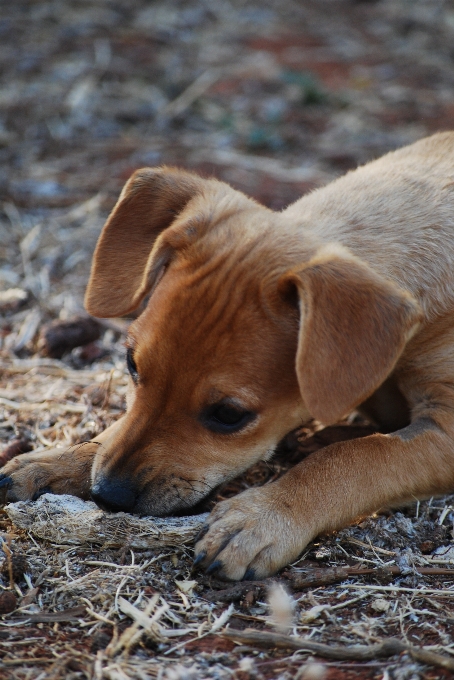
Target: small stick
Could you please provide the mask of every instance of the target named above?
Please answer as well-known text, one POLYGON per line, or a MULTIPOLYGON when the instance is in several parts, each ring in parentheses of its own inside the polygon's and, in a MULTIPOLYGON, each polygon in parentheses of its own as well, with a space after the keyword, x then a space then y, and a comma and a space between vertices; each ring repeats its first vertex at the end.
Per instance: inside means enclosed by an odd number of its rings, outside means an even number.
POLYGON ((307 640, 300 637, 295 637, 271 632, 248 629, 241 631, 228 628, 222 632, 224 637, 247 644, 251 644, 271 648, 276 647, 285 649, 302 650, 327 658, 337 660, 355 660, 366 661, 389 657, 407 650, 405 645, 399 640, 391 638, 379 644, 369 646, 359 645, 348 647, 333 646, 307 640))
POLYGON ((441 667, 454 672, 454 659, 420 648, 414 647, 394 638, 390 638, 378 644, 369 646, 359 645, 348 647, 333 646, 315 642, 298 637, 293 637, 276 633, 249 629, 241 631, 228 628, 221 634, 229 639, 247 644, 270 648, 275 647, 287 649, 307 651, 325 658, 337 660, 348 660, 369 661, 392 656, 405 652, 409 654, 416 660, 425 664, 441 667))
POLYGON ((205 71, 182 92, 178 97, 167 104, 158 112, 165 117, 174 117, 180 115, 188 108, 214 84, 221 77, 221 70, 212 68, 205 71))
MULTIPOLYGON (((378 573, 382 574, 399 575, 402 573, 400 568, 396 565, 390 565, 390 566, 374 568, 354 568, 347 570, 349 572, 349 576, 378 573)), ((450 575, 454 576, 454 568, 430 567, 419 567, 415 568, 415 572, 421 575, 450 575)))
POLYGON ((358 539, 352 538, 348 538, 347 541, 348 543, 362 547, 368 549, 369 551, 373 551, 389 556, 393 556, 397 554, 393 551, 390 551, 364 542, 358 539))
MULTIPOLYGON (((290 587, 295 590, 303 588, 332 584, 358 575, 401 575, 401 568, 395 565, 374 568, 338 567, 320 569, 316 569, 310 572, 300 573, 290 573, 288 577, 290 587)), ((450 575, 454 577, 454 569, 433 567, 417 567, 415 572, 421 575, 450 575)))
MULTIPOLYGON (((401 569, 395 565, 385 567, 369 568, 332 567, 312 570, 308 572, 298 573, 288 573, 285 581, 281 580, 294 591, 328 585, 339 582, 355 576, 376 574, 385 575, 401 575, 401 569)), ((229 588, 208 592, 204 596, 208 601, 229 602, 240 601, 249 592, 266 588, 277 579, 266 579, 259 581, 246 581, 235 584, 229 588)), ((435 575, 454 576, 454 569, 433 567, 420 567, 414 570, 421 575, 435 575)))
MULTIPOLYGON (((299 573, 291 573, 286 574, 287 578, 283 582, 293 590, 297 591, 304 588, 315 587, 335 583, 346 579, 350 577, 350 572, 359 573, 364 573, 359 570, 354 570, 343 567, 334 567, 332 568, 314 569, 309 572, 299 573)), ((229 588, 210 592, 205 595, 206 599, 213 601, 240 601, 250 590, 255 591, 261 589, 265 589, 277 580, 272 578, 259 581, 245 581, 236 584, 229 588)), ((370 573, 373 570, 365 570, 365 573, 370 573)))
MULTIPOLYGON (((327 567, 329 568, 316 569, 306 572, 288 572, 288 585, 294 590, 299 590, 305 588, 316 587, 323 585, 328 585, 345 580, 351 576, 361 573, 360 570, 344 567, 327 567)), ((372 569, 362 571, 362 573, 371 573, 372 569)))
POLYGON ((21 616, 14 617, 9 621, 17 622, 21 621, 35 623, 45 623, 68 622, 77 621, 85 615, 87 607, 82 605, 55 612, 45 612, 45 611, 32 614, 21 614, 21 616))

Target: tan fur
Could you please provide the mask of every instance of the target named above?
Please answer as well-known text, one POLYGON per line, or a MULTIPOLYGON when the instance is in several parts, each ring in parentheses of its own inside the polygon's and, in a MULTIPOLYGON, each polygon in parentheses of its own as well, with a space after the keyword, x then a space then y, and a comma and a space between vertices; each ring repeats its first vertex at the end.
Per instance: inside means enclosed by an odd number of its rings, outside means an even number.
POLYGON ((99 239, 86 296, 87 311, 98 316, 115 316, 133 310, 151 292, 145 311, 131 326, 128 342, 139 374, 138 385, 130 384, 127 414, 92 443, 71 451, 19 456, 4 468, 8 499, 31 498, 46 488, 62 493, 71 479, 72 491, 86 498, 90 488, 87 470, 91 466, 91 490, 100 503, 144 514, 165 515, 192 507, 218 485, 261 459, 269 458, 283 435, 312 416, 330 424, 355 408, 363 408, 385 433, 332 445, 310 456, 275 483, 245 492, 216 506, 196 547, 197 562, 227 578, 263 577, 293 559, 317 533, 336 528, 381 507, 454 489, 454 133, 442 133, 381 158, 300 199, 282 213, 271 212, 223 183, 169 168, 139 170, 127 184, 99 239), (212 411, 220 402, 232 404, 249 418, 240 429, 222 433, 213 426, 212 411), (399 431, 385 434, 395 422, 399 431))

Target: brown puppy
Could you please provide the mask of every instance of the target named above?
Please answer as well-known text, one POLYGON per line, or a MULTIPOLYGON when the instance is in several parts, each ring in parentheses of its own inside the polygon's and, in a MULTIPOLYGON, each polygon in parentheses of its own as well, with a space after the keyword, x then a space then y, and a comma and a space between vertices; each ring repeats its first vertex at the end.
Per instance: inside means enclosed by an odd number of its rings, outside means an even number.
POLYGON ((147 294, 152 294, 144 313, 129 327, 128 366, 131 376, 127 414, 93 442, 74 450, 25 454, 7 463, 3 483, 8 501, 36 497, 43 489, 94 497, 104 507, 160 516, 191 508, 219 484, 269 456, 284 435, 312 416, 329 425, 359 406, 376 421, 382 434, 332 445, 316 453, 275 482, 218 504, 209 518, 205 533, 196 546, 197 562, 227 579, 264 577, 295 558, 317 533, 339 527, 379 507, 454 489, 454 133, 442 133, 387 155, 304 197, 278 215, 224 184, 168 168, 140 170, 128 181, 99 239, 86 298, 87 311, 98 317, 116 317, 135 309, 147 294))

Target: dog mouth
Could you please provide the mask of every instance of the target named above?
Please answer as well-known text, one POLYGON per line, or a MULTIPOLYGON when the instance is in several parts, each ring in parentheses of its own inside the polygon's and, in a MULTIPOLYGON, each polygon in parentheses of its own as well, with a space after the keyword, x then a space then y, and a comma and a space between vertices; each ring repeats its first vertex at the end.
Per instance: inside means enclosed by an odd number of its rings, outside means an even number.
POLYGON ((171 512, 172 516, 178 517, 193 516, 209 512, 213 509, 217 501, 216 495, 217 496, 219 487, 217 487, 207 494, 208 495, 199 501, 194 505, 189 506, 180 509, 172 513, 171 512))
POLYGON ((152 516, 160 517, 171 516, 178 517, 189 516, 211 511, 214 506, 219 486, 204 486, 202 482, 195 483, 189 480, 172 476, 165 480, 154 480, 140 490, 132 481, 124 478, 100 475, 93 484, 91 490, 91 499, 103 510, 109 512, 127 512, 141 517, 152 516))
MULTIPOLYGON (((161 496, 160 508, 156 511, 156 500, 153 504, 153 508, 146 507, 143 512, 140 508, 140 498, 137 509, 132 511, 134 514, 138 514, 143 517, 147 515, 165 517, 190 517, 207 512, 211 512, 218 500, 218 493, 222 483, 208 491, 203 497, 199 496, 194 503, 191 497, 183 498, 179 495, 178 501, 175 503, 175 498, 168 498, 161 496)), ((148 507, 149 503, 145 502, 148 507)))
MULTIPOLYGON (((211 512, 216 503, 243 491, 243 484, 239 483, 246 471, 237 470, 211 486, 205 479, 194 479, 176 474, 171 474, 167 477, 155 477, 141 488, 137 486, 137 478, 124 476, 99 475, 91 490, 92 500, 103 510, 110 512, 127 512, 140 517, 189 517, 211 512)), ((266 461, 295 447, 295 433, 291 432, 271 451, 265 457, 266 461)))
MULTIPOLYGON (((215 481, 208 483, 207 478, 192 479, 176 474, 171 474, 165 478, 157 476, 140 488, 136 479, 122 475, 99 474, 91 489, 91 498, 101 509, 110 512, 126 512, 142 517, 164 517, 168 516, 177 517, 193 516, 211 511, 216 503, 232 495, 231 483, 236 487, 234 495, 242 490, 243 484, 234 484, 235 480, 240 480, 246 471, 238 470, 215 481)), ((286 454, 296 446, 296 431, 292 431, 264 456, 262 460, 269 460, 277 456, 286 454)))

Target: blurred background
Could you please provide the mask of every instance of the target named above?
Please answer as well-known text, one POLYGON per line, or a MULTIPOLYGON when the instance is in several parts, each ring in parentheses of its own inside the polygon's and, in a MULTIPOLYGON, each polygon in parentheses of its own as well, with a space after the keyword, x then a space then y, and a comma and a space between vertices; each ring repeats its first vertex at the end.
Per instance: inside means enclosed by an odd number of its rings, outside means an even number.
POLYGON ((304 193, 369 160, 438 130, 454 129, 454 2, 450 0, 18 0, 0 3, 0 291, 19 289, 26 292, 3 295, 1 335, 7 349, 30 350, 42 322, 79 311, 92 253, 98 233, 124 182, 136 167, 172 163, 223 179, 275 209, 281 209, 304 193))

